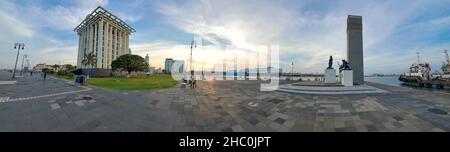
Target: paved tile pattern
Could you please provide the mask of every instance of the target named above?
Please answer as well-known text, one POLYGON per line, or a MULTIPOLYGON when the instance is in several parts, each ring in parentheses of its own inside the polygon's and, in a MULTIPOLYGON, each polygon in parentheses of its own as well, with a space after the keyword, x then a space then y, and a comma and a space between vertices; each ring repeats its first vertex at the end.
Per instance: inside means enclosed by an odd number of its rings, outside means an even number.
MULTIPOLYGON (((66 92, 84 90, 85 88, 74 87, 73 84, 69 84, 64 81, 58 80, 48 75, 45 81, 40 75, 35 73, 33 76, 26 75, 16 79, 18 80, 16 84, 0 85, 0 97, 10 97, 10 99, 25 100, 29 99, 19 99, 22 98, 28 98, 30 99, 34 97, 41 96, 49 95, 51 96, 66 92)), ((0 72, 0 75, 6 75, 4 74, 10 75, 5 72, 0 72)))
MULTIPOLYGON (((210 82, 199 82, 199 87, 195 89, 183 88, 176 88, 148 91, 114 91, 95 88, 89 91, 50 97, 13 102, 0 103, 0 131, 220 131, 229 132, 252 131, 336 131, 340 132, 357 131, 450 131, 450 94, 371 84, 388 91, 389 93, 360 95, 305 95, 280 92, 259 92, 259 81, 214 81, 210 82)), ((64 90, 77 90, 82 89, 58 80, 42 81, 24 78, 19 79, 18 83, 23 85, 0 86, 0 97, 10 93, 10 97, 19 97, 27 95, 28 87, 42 87, 35 94, 48 93, 50 89, 44 87, 55 87, 64 90), (14 95, 10 92, 20 92, 14 95), (13 90, 8 93, 4 90, 13 90)))

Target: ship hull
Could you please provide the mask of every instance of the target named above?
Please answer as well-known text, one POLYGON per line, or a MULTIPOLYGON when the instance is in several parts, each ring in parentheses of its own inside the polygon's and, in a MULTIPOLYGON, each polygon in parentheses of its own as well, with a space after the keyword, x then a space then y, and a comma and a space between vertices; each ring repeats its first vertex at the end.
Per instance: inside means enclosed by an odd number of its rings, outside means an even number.
POLYGON ((399 81, 406 83, 419 83, 421 82, 421 78, 418 76, 410 76, 402 75, 399 77, 399 81))

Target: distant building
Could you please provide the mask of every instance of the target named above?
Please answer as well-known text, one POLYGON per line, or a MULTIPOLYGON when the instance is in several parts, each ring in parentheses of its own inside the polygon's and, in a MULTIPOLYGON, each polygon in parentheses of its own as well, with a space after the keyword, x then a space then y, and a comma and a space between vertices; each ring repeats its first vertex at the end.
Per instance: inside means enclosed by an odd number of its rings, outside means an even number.
POLYGON ((150 74, 154 74, 155 72, 155 68, 153 67, 151 67, 150 62, 149 56, 147 53, 144 59, 148 66, 147 68, 147 72, 150 74))
POLYGON ((33 68, 33 70, 38 71, 43 71, 41 70, 46 68, 49 69, 53 68, 51 66, 46 64, 47 63, 38 63, 40 64, 36 64, 33 68))
POLYGON ((69 64, 65 64, 59 65, 58 64, 48 65, 45 63, 39 63, 41 64, 36 64, 33 68, 33 70, 37 71, 41 71, 46 68, 47 69, 52 70, 58 72, 56 71, 60 71, 63 70, 61 71, 70 70, 72 68, 73 68, 75 67, 69 64))
POLYGON ((174 60, 174 63, 171 65, 174 66, 178 67, 178 73, 183 73, 184 71, 185 61, 183 60, 174 60))
POLYGON ((156 73, 162 73, 163 72, 161 68, 158 68, 156 71, 156 73))
POLYGON ((164 72, 166 73, 170 73, 172 65, 174 61, 172 58, 166 58, 165 61, 165 65, 164 72))
POLYGON ((120 19, 103 8, 99 6, 80 23, 74 30, 79 35, 78 54, 77 67, 81 68, 85 68, 85 65, 82 64, 82 60, 84 59, 85 55, 94 52, 96 56, 97 61, 96 68, 109 69, 111 68, 111 62, 120 56, 126 54, 131 54, 131 50, 129 48, 129 37, 131 33, 135 32, 135 30, 120 19))
POLYGON ((59 65, 58 71, 59 70, 64 70, 62 71, 70 70, 72 70, 70 69, 75 67, 70 64, 62 64, 64 65, 59 65))
POLYGON ((155 67, 151 66, 150 66, 148 71, 151 75, 152 74, 158 73, 157 69, 155 67))
POLYGON ((165 62, 165 66, 164 71, 165 73, 169 73, 170 75, 171 71, 173 65, 174 66, 179 67, 178 71, 179 73, 183 73, 184 71, 185 61, 183 60, 174 60, 171 58, 166 58, 165 62))

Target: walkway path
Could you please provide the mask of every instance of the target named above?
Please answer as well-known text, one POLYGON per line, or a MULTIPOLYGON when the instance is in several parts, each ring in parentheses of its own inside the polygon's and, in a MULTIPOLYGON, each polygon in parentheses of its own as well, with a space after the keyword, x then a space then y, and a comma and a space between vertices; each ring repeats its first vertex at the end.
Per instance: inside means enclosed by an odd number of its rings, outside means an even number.
POLYGON ((116 91, 93 88, 89 90, 71 85, 63 81, 54 79, 42 80, 38 76, 19 78, 17 84, 9 85, 0 85, 0 97, 9 97, 8 101, 14 99, 66 92, 72 93, 13 102, 0 102, 0 131, 450 131, 450 95, 381 85, 376 87, 389 91, 388 93, 365 95, 305 95, 280 92, 259 92, 260 81, 222 81, 200 82, 197 89, 174 88, 149 91, 116 91))

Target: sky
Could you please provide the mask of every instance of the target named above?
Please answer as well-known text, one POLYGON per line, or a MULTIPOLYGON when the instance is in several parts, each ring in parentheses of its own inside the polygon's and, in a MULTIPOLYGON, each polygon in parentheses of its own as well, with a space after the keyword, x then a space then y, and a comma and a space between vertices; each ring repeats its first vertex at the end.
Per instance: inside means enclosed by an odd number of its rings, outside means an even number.
MULTIPOLYGON (((77 59, 78 35, 73 30, 82 20, 98 6, 103 7, 123 20, 137 31, 130 36, 130 47, 133 54, 144 56, 149 54, 151 66, 163 67, 165 57, 188 61, 190 50, 190 44, 193 39, 202 39, 198 47, 193 50, 194 62, 208 67, 228 56, 255 59, 249 51, 262 46, 279 46, 280 66, 286 71, 290 71, 292 61, 295 72, 310 73, 321 73, 328 65, 328 59, 331 55, 336 61, 346 59, 346 15, 359 15, 363 17, 363 41, 365 74, 380 73, 405 73, 411 64, 417 62, 416 52, 420 52, 421 61, 430 63, 433 71, 439 70, 444 60, 443 49, 450 49, 450 0, 292 0, 183 0, 178 1, 164 0, 0 0, 0 69, 13 68, 17 52, 13 47, 15 42, 25 43, 25 49, 20 51, 21 55, 27 54, 31 66, 38 63, 57 64, 75 64, 77 59)), ((19 66, 22 58, 19 58, 19 66)))

